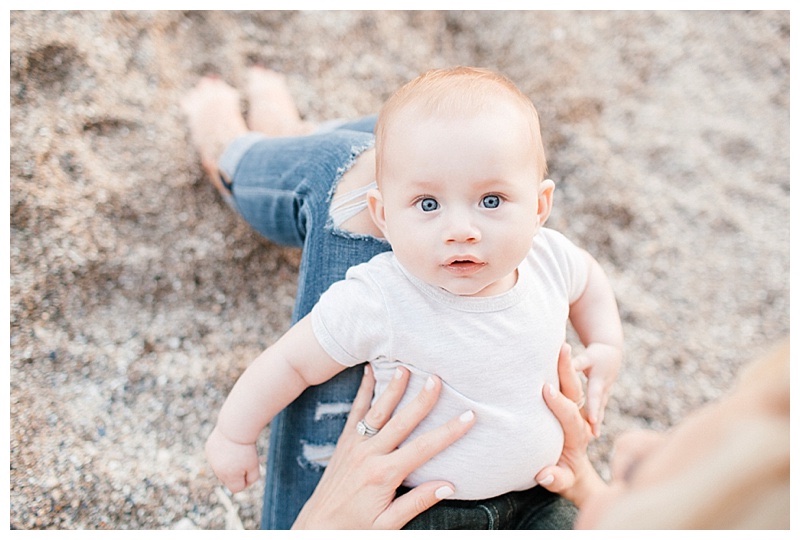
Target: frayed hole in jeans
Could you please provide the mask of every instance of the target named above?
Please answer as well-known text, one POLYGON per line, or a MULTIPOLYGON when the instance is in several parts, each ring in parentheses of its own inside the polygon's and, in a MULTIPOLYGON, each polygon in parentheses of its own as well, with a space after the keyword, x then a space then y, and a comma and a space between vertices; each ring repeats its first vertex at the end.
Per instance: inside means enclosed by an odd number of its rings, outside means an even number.
POLYGON ((346 416, 350 411, 352 406, 352 402, 339 402, 335 403, 319 403, 316 408, 314 420, 316 421, 320 420, 325 417, 346 416))
POLYGON ((304 468, 310 468, 314 470, 318 470, 327 466, 333 454, 335 448, 335 444, 313 444, 303 441, 302 446, 302 453, 298 458, 298 463, 304 468))

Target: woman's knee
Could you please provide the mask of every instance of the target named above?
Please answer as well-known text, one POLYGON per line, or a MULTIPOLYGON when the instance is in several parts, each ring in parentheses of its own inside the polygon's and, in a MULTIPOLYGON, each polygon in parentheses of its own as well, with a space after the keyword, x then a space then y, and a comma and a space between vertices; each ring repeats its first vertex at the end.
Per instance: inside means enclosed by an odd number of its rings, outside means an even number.
POLYGON ((341 178, 335 188, 330 207, 330 216, 333 226, 343 232, 379 238, 383 238, 383 234, 373 221, 366 207, 366 189, 375 182, 375 152, 374 148, 364 152, 357 157, 354 164, 341 178), (348 213, 349 209, 356 210, 348 213))

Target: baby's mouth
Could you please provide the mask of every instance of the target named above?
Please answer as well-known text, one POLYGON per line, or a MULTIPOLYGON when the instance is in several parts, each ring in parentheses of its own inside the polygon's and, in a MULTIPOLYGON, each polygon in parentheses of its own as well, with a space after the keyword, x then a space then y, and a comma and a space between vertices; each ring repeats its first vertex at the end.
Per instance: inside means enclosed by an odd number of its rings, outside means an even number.
POLYGON ((461 258, 448 261, 444 266, 449 271, 456 274, 461 275, 474 273, 484 267, 486 263, 469 258, 459 259, 461 258))

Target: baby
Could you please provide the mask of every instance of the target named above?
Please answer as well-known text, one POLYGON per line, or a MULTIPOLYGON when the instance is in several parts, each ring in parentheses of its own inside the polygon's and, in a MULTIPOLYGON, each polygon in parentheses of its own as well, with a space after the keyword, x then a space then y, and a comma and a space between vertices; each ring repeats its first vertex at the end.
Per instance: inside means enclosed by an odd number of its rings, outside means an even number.
MULTIPOLYGON (((349 270, 346 279, 331 286, 311 312, 257 358, 237 381, 224 405, 205 449, 214 471, 228 488, 238 492, 259 477, 255 442, 262 429, 307 387, 325 382, 352 364, 372 363, 378 397, 401 365, 411 372, 408 396, 413 396, 433 374, 442 379, 442 391, 435 409, 417 429, 421 433, 470 409, 477 421, 468 434, 409 476, 405 484, 412 487, 428 480, 448 480, 456 486, 455 498, 477 500, 536 486, 534 477, 543 467, 557 463, 564 442, 561 427, 540 396, 544 384, 558 385, 556 366, 569 319, 585 347, 585 365, 593 385, 611 386, 622 356, 622 330, 615 299, 605 274, 594 259, 557 232, 543 227, 552 209, 554 183, 546 177, 546 164, 537 113, 531 101, 503 76, 473 67, 426 72, 400 89, 383 106, 376 127, 376 183, 355 206, 367 208, 374 224, 393 249, 349 270)), ((367 437, 372 429, 361 424, 367 437)))

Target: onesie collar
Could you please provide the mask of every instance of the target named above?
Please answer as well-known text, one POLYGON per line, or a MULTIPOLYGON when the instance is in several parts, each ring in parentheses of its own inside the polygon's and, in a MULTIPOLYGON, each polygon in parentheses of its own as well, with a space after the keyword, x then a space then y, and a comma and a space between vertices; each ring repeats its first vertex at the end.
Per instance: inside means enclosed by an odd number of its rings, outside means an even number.
POLYGON ((395 256, 392 261, 408 280, 419 290, 431 299, 457 310, 468 312, 490 312, 504 310, 519 303, 530 285, 529 267, 523 262, 518 268, 518 274, 517 281, 512 288, 498 295, 479 297, 456 295, 444 289, 430 284, 418 278, 405 269, 395 256))

